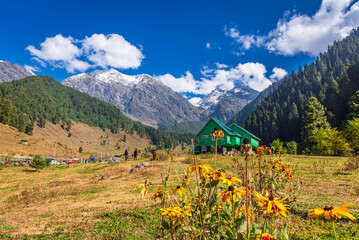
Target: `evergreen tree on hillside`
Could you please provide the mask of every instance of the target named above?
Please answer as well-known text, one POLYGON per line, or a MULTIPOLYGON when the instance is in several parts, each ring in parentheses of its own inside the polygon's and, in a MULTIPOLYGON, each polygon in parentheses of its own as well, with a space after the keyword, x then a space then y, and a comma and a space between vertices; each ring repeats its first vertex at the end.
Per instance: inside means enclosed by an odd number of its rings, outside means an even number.
POLYGON ((359 115, 359 90, 351 97, 351 101, 349 101, 349 106, 351 111, 352 112, 348 114, 349 119, 350 118, 357 117, 358 119, 359 115))
POLYGON ((302 123, 301 136, 302 134, 302 143, 304 148, 308 148, 309 149, 312 147, 313 143, 312 137, 318 129, 325 130, 323 131, 327 130, 331 127, 330 126, 325 115, 325 109, 321 104, 315 97, 311 97, 308 101, 305 107, 303 112, 302 123))

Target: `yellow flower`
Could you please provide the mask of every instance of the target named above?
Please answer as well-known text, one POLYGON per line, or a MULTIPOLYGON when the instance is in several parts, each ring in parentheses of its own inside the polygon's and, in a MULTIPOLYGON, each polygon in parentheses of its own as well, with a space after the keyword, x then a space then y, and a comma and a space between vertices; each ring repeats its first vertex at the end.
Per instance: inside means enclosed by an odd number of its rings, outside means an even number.
POLYGON ((164 197, 165 199, 166 193, 160 189, 162 188, 160 187, 158 187, 158 191, 150 196, 150 199, 156 201, 157 198, 163 199, 164 197))
POLYGON ((227 184, 228 184, 229 187, 232 183, 235 185, 236 185, 236 181, 237 182, 241 183, 242 181, 239 179, 235 177, 226 177, 228 178, 224 177, 221 177, 218 179, 222 180, 222 183, 227 184))
POLYGON ((258 235, 257 235, 255 240, 272 240, 274 239, 271 235, 267 233, 263 233, 259 232, 258 235))
POLYGON ((224 135, 223 131, 219 130, 217 130, 213 131, 210 135, 211 139, 220 139, 224 137, 224 135))
POLYGON ((265 196, 263 196, 257 192, 255 190, 254 194, 255 196, 254 200, 257 201, 257 206, 261 207, 264 211, 265 210, 263 214, 268 214, 273 213, 276 215, 283 215, 284 217, 288 216, 286 214, 287 210, 287 205, 282 202, 285 201, 286 198, 282 199, 278 200, 280 199, 275 198, 267 192, 265 196))
POLYGON ((244 187, 238 187, 230 186, 229 185, 228 190, 225 190, 218 194, 217 197, 218 198, 222 197, 222 202, 226 202, 228 203, 232 202, 234 203, 236 199, 236 198, 241 199, 247 194, 250 195, 250 192, 244 187))
POLYGON ((243 212, 246 217, 248 213, 248 217, 249 216, 253 214, 252 208, 251 210, 251 207, 248 207, 248 211, 245 210, 245 206, 243 204, 242 207, 238 210, 235 211, 235 217, 237 218, 240 212, 243 212))
POLYGON ((165 209, 161 208, 160 211, 162 211, 161 215, 168 215, 170 219, 173 223, 174 224, 181 222, 183 218, 184 218, 187 216, 192 216, 190 213, 190 205, 187 205, 187 210, 184 210, 178 206, 174 207, 170 207, 165 209))
POLYGON ((191 166, 189 169, 190 173, 191 173, 195 171, 201 175, 204 176, 204 172, 209 173, 212 169, 210 166, 206 165, 194 165, 195 166, 191 166))
POLYGON ((145 180, 145 182, 138 185, 138 188, 141 189, 141 193, 142 199, 148 191, 148 186, 149 188, 150 182, 147 180, 145 180))
POLYGON ((341 215, 343 215, 349 218, 353 221, 357 220, 356 219, 353 215, 349 213, 349 209, 347 209, 347 207, 353 205, 353 203, 346 203, 341 206, 342 207, 333 208, 332 206, 328 205, 323 208, 312 209, 308 211, 311 212, 307 215, 311 218, 319 218, 320 215, 324 215, 325 219, 326 219, 330 220, 331 218, 335 219, 337 218, 341 219, 341 215))
POLYGON ((177 186, 174 190, 173 188, 173 192, 172 190, 173 194, 174 194, 178 193, 182 198, 183 192, 185 192, 185 189, 182 187, 181 186, 177 186))
POLYGON ((221 177, 225 178, 225 173, 222 171, 221 170, 219 171, 213 170, 215 171, 211 171, 213 172, 209 175, 207 176, 213 180, 217 180, 221 178, 221 177))

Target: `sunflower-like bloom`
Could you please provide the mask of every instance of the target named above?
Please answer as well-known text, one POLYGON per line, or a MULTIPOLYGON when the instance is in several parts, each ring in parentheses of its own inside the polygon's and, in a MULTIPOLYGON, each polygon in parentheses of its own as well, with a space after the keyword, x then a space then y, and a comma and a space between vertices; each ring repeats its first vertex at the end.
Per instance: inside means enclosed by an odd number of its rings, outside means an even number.
POLYGON ((267 233, 263 233, 259 232, 258 235, 257 235, 255 240, 272 240, 274 239, 271 235, 267 233))
POLYGON ((238 210, 235 211, 235 218, 237 218, 240 212, 243 212, 246 217, 248 215, 249 216, 253 214, 253 209, 252 211, 251 207, 248 207, 248 211, 247 212, 244 205, 242 205, 242 207, 238 210))
POLYGON ((349 218, 353 221, 357 220, 356 219, 353 215, 349 213, 349 209, 347 209, 347 207, 353 205, 353 203, 346 203, 339 207, 333 208, 332 206, 328 205, 323 208, 312 209, 308 211, 311 212, 307 215, 311 218, 319 218, 320 215, 324 215, 325 219, 326 219, 330 220, 331 218, 335 219, 337 218, 341 219, 341 215, 343 215, 349 218))
POLYGON ((183 218, 184 218, 187 216, 192 216, 190 213, 190 205, 187 205, 187 209, 185 210, 178 206, 166 208, 166 209, 161 208, 160 211, 162 211, 161 215, 168 215, 170 219, 173 223, 174 224, 181 222, 183 218))
POLYGON ((138 185, 138 188, 141 189, 141 193, 142 199, 148 191, 148 190, 150 183, 148 180, 145 180, 145 182, 138 185))
POLYGON ((242 181, 239 179, 235 177, 221 177, 218 179, 222 180, 222 183, 227 184, 228 184, 229 187, 232 184, 236 185, 237 182, 241 183, 242 181))
POLYGON ((174 194, 178 193, 181 197, 182 197, 182 196, 185 191, 185 189, 183 187, 179 186, 177 186, 174 190, 173 188, 173 192, 172 190, 173 194, 174 194))
POLYGON ((241 199, 247 194, 249 196, 250 196, 250 192, 244 187, 238 187, 230 186, 229 185, 228 190, 225 190, 218 194, 217 197, 218 198, 222 197, 222 202, 226 202, 228 203, 232 202, 234 203, 236 199, 236 198, 241 199))
POLYGON ((285 217, 287 216, 286 214, 288 205, 283 203, 284 202, 286 198, 282 199, 279 199, 275 198, 267 192, 265 196, 263 196, 259 193, 255 191, 254 193, 255 197, 254 199, 259 207, 260 207, 264 210, 263 214, 268 214, 273 213, 276 215, 281 215, 285 217))
POLYGON ((195 172, 193 171, 197 171, 197 173, 198 173, 202 176, 204 176, 204 173, 208 173, 213 170, 212 169, 209 165, 194 165, 189 168, 190 173, 195 172))
POLYGON ((162 199, 165 198, 166 194, 166 192, 162 191, 160 186, 159 188, 158 186, 158 188, 157 192, 151 195, 150 198, 152 200, 156 201, 157 197, 158 198, 162 199))
POLYGON ((224 178, 226 177, 224 172, 220 170, 221 171, 213 170, 215 171, 211 171, 213 172, 207 176, 213 180, 219 180, 220 178, 224 178))

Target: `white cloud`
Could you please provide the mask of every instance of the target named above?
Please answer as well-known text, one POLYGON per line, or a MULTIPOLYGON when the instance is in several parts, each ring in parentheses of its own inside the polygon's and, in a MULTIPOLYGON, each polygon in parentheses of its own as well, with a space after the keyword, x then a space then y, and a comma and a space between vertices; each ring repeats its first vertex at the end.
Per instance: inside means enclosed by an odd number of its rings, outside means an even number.
POLYGON ((206 44, 206 48, 209 49, 211 48, 211 45, 208 41, 206 44))
POLYGON ((289 11, 285 12, 283 19, 279 20, 276 27, 265 36, 251 35, 240 35, 238 28, 225 29, 225 34, 241 44, 241 48, 248 49, 254 46, 264 46, 270 51, 284 55, 293 55, 302 52, 314 56, 326 50, 328 45, 332 44, 334 40, 339 40, 349 35, 352 29, 359 26, 359 2, 350 0, 322 0, 320 8, 312 17, 304 14, 297 14, 293 12, 292 17, 289 11))
POLYGON ((159 76, 154 76, 164 84, 169 87, 174 91, 183 93, 186 92, 197 92, 199 87, 199 82, 195 80, 192 74, 188 71, 187 70, 186 74, 178 78, 176 78, 170 74, 167 74, 159 76))
POLYGON ((83 71, 87 70, 91 66, 86 62, 75 59, 82 54, 82 50, 77 47, 77 46, 73 44, 76 41, 71 37, 63 37, 60 33, 54 37, 50 37, 45 39, 45 41, 40 44, 40 49, 36 49, 34 46, 30 45, 25 49, 31 52, 29 53, 37 57, 37 58, 47 62, 56 67, 61 68, 65 68, 67 71, 72 73, 76 70, 83 71))
POLYGON ((24 65, 24 67, 27 71, 28 70, 32 72, 37 72, 41 70, 37 67, 35 66, 24 65))
POLYGON ((228 68, 228 65, 216 62, 215 64, 218 69, 227 68, 228 68))
POLYGON ((226 27, 225 30, 225 35, 226 35, 232 38, 238 43, 242 44, 242 48, 243 48, 246 50, 250 49, 252 46, 253 45, 258 47, 262 45, 264 43, 265 39, 264 37, 253 35, 240 35, 240 33, 238 29, 236 28, 230 28, 229 31, 226 27))
POLYGON ((272 69, 273 74, 268 77, 272 80, 270 81, 278 81, 280 80, 288 74, 287 71, 281 68, 276 67, 272 69))
POLYGON ((285 70, 277 67, 272 70, 273 74, 268 78, 266 76, 267 71, 265 66, 260 63, 249 62, 244 64, 238 64, 236 67, 227 69, 208 69, 207 65, 204 68, 208 71, 204 75, 202 69, 201 73, 205 76, 199 80, 194 79, 193 75, 188 70, 185 75, 177 78, 170 74, 161 75, 157 77, 160 81, 171 88, 175 91, 183 93, 189 93, 201 95, 207 94, 219 87, 226 90, 234 89, 233 88, 238 85, 244 85, 259 91, 263 90, 273 83, 273 81, 277 81, 287 74, 285 70))
POLYGON ((211 69, 207 66, 203 66, 200 72, 201 72, 202 75, 206 77, 211 76, 212 74, 215 70, 216 69, 211 69))
POLYGON ((37 62, 43 67, 49 64, 56 68, 65 68, 68 72, 85 71, 90 68, 95 68, 99 67, 104 68, 111 67, 123 69, 134 68, 138 68, 141 64, 141 62, 144 57, 141 51, 142 47, 140 44, 140 50, 124 39, 121 35, 115 34, 103 35, 105 34, 95 34, 82 40, 75 39, 70 36, 69 37, 65 37, 59 34, 54 37, 46 38, 45 41, 40 44, 39 50, 32 45, 30 45, 26 48, 37 62))
POLYGON ((203 99, 199 97, 192 97, 192 98, 188 100, 191 104, 198 107, 199 106, 199 102, 203 99))
POLYGON ((86 37, 83 43, 83 48, 89 60, 96 64, 98 66, 105 68, 109 66, 122 69, 137 68, 141 65, 142 60, 144 56, 140 50, 127 41, 121 36, 117 34, 110 34, 106 36, 103 34, 94 34, 90 37, 86 37))

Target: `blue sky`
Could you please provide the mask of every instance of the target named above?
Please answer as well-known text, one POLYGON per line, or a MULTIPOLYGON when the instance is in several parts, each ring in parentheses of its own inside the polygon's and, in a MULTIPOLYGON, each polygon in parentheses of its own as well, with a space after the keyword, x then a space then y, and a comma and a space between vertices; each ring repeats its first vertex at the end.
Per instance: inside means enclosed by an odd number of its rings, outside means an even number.
POLYGON ((50 75, 60 82, 72 75, 97 69, 114 68, 128 75, 146 73, 156 77, 174 90, 180 92, 195 102, 215 88, 220 87, 229 89, 236 85, 244 85, 260 90, 306 63, 312 62, 320 51, 324 51, 329 44, 348 35, 351 29, 359 25, 359 5, 358 1, 342 0, 325 0, 231 1, 227 0, 215 1, 107 1, 66 1, 18 1, 1 1, 0 16, 1 23, 0 36, 0 59, 19 64, 33 70, 37 75, 50 75))

